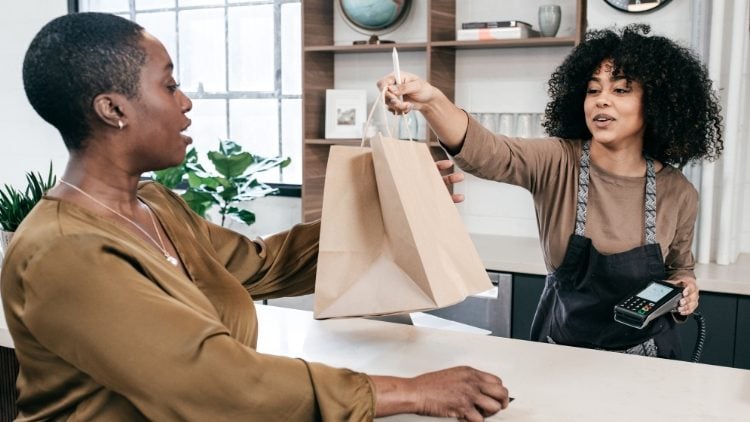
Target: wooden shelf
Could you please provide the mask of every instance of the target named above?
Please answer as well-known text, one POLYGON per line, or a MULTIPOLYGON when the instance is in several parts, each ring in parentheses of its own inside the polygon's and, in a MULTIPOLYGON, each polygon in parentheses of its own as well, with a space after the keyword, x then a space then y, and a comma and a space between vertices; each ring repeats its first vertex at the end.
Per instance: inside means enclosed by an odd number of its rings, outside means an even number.
MULTIPOLYGON (((532 38, 481 41, 435 41, 428 44, 433 48, 452 48, 457 50, 468 49, 522 48, 554 46, 573 46, 576 42, 576 37, 536 37, 532 38)), ((305 52, 357 53, 375 53, 390 52, 395 46, 400 52, 409 51, 426 51, 428 43, 394 43, 392 44, 364 45, 331 45, 309 46, 304 48, 305 52)))
POLYGON ((427 47, 427 43, 392 43, 388 44, 374 44, 352 45, 326 45, 306 46, 304 49, 305 52, 321 52, 344 53, 359 53, 382 52, 389 52, 395 47, 399 52, 406 51, 426 51, 427 47))
POLYGON ((482 41, 436 41, 429 44, 434 48, 450 48, 458 50, 469 49, 485 49, 508 48, 519 48, 555 46, 574 46, 576 43, 576 37, 536 37, 532 38, 514 39, 482 41))
MULTIPOLYGON (((327 139, 315 138, 313 139, 305 139, 304 141, 306 145, 343 145, 358 146, 362 143, 360 139, 327 139)), ((435 141, 428 142, 428 146, 433 147, 440 147, 439 143, 435 141)), ((424 142, 424 140, 414 140, 417 142, 424 142)))
POLYGON ((359 139, 327 139, 317 138, 311 139, 307 138, 303 141, 308 145, 359 145, 362 141, 359 139))
MULTIPOLYGON (((327 160, 332 145, 360 145, 361 139, 323 139, 325 131, 325 89, 335 88, 335 56, 342 54, 373 53, 389 53, 394 46, 401 52, 424 52, 427 78, 428 82, 439 89, 451 100, 455 99, 456 79, 456 51, 478 49, 526 48, 551 47, 573 47, 582 40, 585 32, 586 12, 586 0, 575 0, 574 35, 563 37, 544 37, 483 41, 456 41, 456 4, 464 4, 458 0, 425 0, 427 11, 427 33, 425 42, 396 43, 369 45, 335 45, 333 25, 336 11, 332 0, 306 0, 302 2, 303 88, 303 158, 302 221, 311 221, 320 217, 327 160)), ((430 152, 436 160, 448 158, 436 140, 434 133, 428 131, 430 152)))

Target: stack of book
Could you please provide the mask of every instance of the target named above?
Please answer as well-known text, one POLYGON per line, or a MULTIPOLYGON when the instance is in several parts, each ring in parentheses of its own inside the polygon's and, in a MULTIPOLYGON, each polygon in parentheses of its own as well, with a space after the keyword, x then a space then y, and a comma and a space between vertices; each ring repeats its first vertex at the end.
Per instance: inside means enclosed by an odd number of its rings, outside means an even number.
POLYGON ((503 21, 473 22, 463 23, 461 29, 457 31, 456 40, 460 41, 471 40, 485 40, 514 39, 534 37, 539 37, 540 33, 532 29, 532 26, 526 22, 515 20, 503 21))

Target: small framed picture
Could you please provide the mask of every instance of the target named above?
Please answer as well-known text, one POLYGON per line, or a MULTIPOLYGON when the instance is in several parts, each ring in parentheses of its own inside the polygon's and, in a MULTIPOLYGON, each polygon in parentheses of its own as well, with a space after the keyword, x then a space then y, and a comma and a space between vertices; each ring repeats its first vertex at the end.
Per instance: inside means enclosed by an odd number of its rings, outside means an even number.
POLYGON ((325 139, 356 139, 362 137, 363 126, 366 119, 366 90, 361 90, 326 89, 326 96, 325 139))

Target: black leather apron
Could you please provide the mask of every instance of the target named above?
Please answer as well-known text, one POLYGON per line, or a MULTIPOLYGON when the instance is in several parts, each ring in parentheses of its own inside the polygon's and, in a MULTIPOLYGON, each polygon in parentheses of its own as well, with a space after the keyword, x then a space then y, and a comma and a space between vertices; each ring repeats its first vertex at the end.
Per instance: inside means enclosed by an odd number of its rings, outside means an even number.
POLYGON ((631 293, 646 286, 650 280, 666 278, 665 267, 660 247, 656 240, 656 179, 653 161, 647 157, 647 171, 645 195, 645 234, 646 244, 625 252, 609 255, 599 254, 589 238, 584 236, 588 195, 590 158, 590 142, 586 141, 581 155, 575 233, 571 235, 563 261, 557 270, 547 276, 545 287, 541 296, 531 328, 531 340, 583 347, 628 352, 670 358, 680 357, 679 342, 671 315, 667 314, 653 321, 646 327, 640 330, 615 322, 613 318, 613 307, 631 293), (635 348, 644 352, 633 352, 635 348), (651 347, 637 347, 646 344, 651 347))

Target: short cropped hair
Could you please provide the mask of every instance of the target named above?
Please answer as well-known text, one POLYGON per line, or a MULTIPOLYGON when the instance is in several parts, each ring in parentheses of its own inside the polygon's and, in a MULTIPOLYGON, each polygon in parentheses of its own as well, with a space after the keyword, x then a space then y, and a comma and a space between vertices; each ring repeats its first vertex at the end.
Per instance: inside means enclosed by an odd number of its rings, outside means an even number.
POLYGON ((121 94, 133 99, 138 96, 140 81, 140 71, 146 60, 146 53, 140 42, 143 36, 143 27, 119 16, 101 13, 76 13, 59 17, 46 24, 33 39, 26 53, 23 65, 23 83, 28 100, 39 115, 58 130, 69 150, 83 149, 91 131, 90 123, 93 116, 93 100, 97 95, 108 92, 121 94))
POLYGON ((543 125, 549 135, 569 139, 590 139, 592 135, 586 125, 583 106, 590 78, 604 60, 611 59, 614 65, 613 73, 622 75, 628 80, 638 82, 643 88, 643 109, 645 125, 644 153, 664 163, 680 167, 702 158, 713 160, 719 157, 723 149, 722 122, 719 103, 705 68, 697 57, 689 50, 664 37, 646 35, 651 31, 648 25, 634 24, 617 31, 608 29, 588 31, 585 38, 555 71, 548 83, 548 90, 551 100, 547 105, 543 125))

